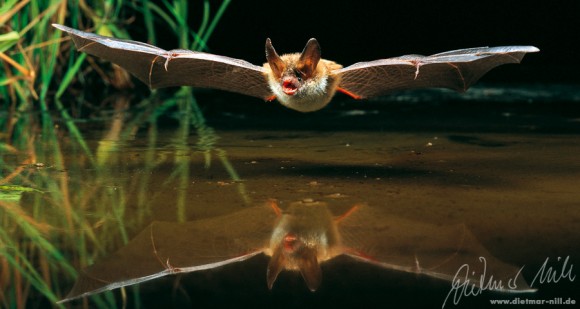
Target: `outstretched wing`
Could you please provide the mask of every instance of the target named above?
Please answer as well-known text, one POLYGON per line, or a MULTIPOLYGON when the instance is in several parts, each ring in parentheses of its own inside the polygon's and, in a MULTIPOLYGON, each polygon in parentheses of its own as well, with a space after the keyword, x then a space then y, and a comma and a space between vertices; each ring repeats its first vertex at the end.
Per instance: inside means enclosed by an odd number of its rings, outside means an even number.
POLYGON ((53 24, 53 26, 69 34, 73 40, 77 49, 112 62, 124 68, 152 88, 158 88, 176 86, 189 86, 205 88, 212 88, 235 92, 264 99, 272 96, 265 76, 265 72, 263 68, 242 60, 200 52, 179 49, 167 51, 145 43, 102 36, 77 30, 61 25, 53 24))
POLYGON ((456 50, 428 56, 410 55, 367 62, 361 62, 332 72, 341 76, 340 88, 358 98, 366 98, 385 94, 393 91, 409 89, 438 87, 451 89, 462 92, 466 90, 488 71, 500 65, 510 63, 519 63, 526 53, 539 52, 538 48, 531 46, 505 46, 488 48, 487 47, 456 50))
POLYGON ((484 285, 491 277, 496 284, 500 279, 503 286, 491 285, 486 288, 507 292, 533 292, 520 273, 521 268, 501 261, 493 256, 475 237, 464 225, 440 226, 411 221, 402 218, 386 216, 380 212, 368 206, 360 206, 338 223, 344 247, 344 253, 358 260, 391 269, 426 275, 450 281, 454 284, 462 283, 479 288, 481 276, 485 276, 484 285))
POLYGON ((122 248, 112 255, 94 264, 81 272, 72 290, 62 302, 150 280, 172 274, 190 272, 218 267, 231 263, 245 260, 261 253, 269 246, 270 235, 277 216, 270 206, 249 208, 226 216, 183 223, 167 222, 154 222, 122 248))

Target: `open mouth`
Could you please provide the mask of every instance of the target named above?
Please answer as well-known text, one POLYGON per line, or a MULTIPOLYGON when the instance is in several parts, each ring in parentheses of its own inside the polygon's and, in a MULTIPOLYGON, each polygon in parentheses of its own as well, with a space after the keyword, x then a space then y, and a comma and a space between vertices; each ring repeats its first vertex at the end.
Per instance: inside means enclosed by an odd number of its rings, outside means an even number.
POLYGON ((288 79, 283 82, 282 87, 283 92, 287 95, 293 95, 297 92, 298 88, 297 82, 293 81, 292 79, 288 79))

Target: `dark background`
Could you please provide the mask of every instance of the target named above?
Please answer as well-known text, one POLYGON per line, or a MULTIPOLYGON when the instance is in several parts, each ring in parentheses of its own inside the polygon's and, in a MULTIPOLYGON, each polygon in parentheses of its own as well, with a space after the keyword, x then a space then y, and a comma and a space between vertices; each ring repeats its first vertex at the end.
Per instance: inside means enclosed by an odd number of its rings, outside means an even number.
MULTIPOLYGON (((456 49, 485 46, 518 45, 532 45, 539 48, 540 52, 527 55, 520 65, 504 65, 492 70, 481 79, 477 86, 494 86, 518 89, 520 95, 507 94, 493 97, 476 97, 473 89, 465 95, 449 97, 449 92, 423 92, 415 90, 405 94, 398 92, 392 96, 407 95, 407 100, 387 96, 359 101, 340 94, 336 95, 329 107, 318 112, 305 114, 292 111, 276 103, 270 104, 258 99, 228 92, 196 89, 195 93, 210 124, 218 129, 265 128, 271 130, 282 128, 326 130, 351 129, 462 130, 493 131, 507 129, 503 127, 498 129, 493 124, 505 119, 502 114, 523 115, 510 118, 510 132, 530 121, 529 113, 536 115, 535 132, 579 132, 580 127, 570 128, 573 122, 561 120, 580 117, 577 89, 580 84, 580 65, 575 58, 580 52, 580 0, 545 1, 512 0, 508 1, 375 1, 368 0, 346 1, 296 1, 232 0, 210 39, 207 52, 243 59, 257 65, 265 62, 264 39, 271 38, 278 54, 300 52, 309 38, 317 37, 322 49, 322 56, 346 66, 354 63, 411 54, 427 55, 456 49), (379 115, 370 115, 346 128, 340 113, 354 109, 375 110, 388 109, 379 115), (238 118, 224 117, 224 113, 243 116, 238 118), (423 103, 416 105, 408 104, 411 101, 423 103), (476 107, 474 100, 482 100, 476 107)), ((165 23, 157 24, 158 46, 168 50, 178 47, 177 38, 165 23)), ((189 27, 194 30, 199 29, 204 7, 202 1, 190 1, 189 6, 189 27)), ((143 41, 146 36, 141 20, 135 19, 128 29, 134 39, 143 41)), ((222 1, 210 1, 212 13, 216 12, 222 1)), ((146 93, 146 87, 137 81, 136 86, 146 93)))
MULTIPOLYGON (((210 52, 245 59, 258 65, 265 61, 264 50, 265 38, 270 37, 279 54, 301 51, 308 39, 315 36, 321 45, 323 57, 347 65, 357 62, 417 53, 426 55, 455 49, 484 46, 515 45, 534 45, 541 49, 540 53, 527 56, 521 66, 505 66, 489 73, 485 80, 553 82, 579 82, 578 63, 573 58, 580 51, 577 47, 580 43, 580 1, 462 1, 277 1, 257 0, 249 1, 233 0, 219 24, 209 42, 210 52)), ((201 4, 190 3, 191 28, 197 29, 201 4)))

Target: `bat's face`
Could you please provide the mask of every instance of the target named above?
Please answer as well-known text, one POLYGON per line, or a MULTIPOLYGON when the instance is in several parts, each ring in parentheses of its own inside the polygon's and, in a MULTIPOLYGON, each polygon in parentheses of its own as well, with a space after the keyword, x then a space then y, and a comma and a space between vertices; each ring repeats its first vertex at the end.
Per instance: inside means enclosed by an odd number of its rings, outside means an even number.
POLYGON ((282 215, 274 228, 270 242, 270 252, 272 257, 268 266, 267 280, 270 289, 282 269, 300 271, 310 290, 315 291, 320 284, 322 277, 319 263, 329 259, 339 254, 340 242, 336 225, 331 214, 324 203, 307 200, 301 202, 293 203, 282 215))
POLYGON ((268 84, 278 100, 285 106, 303 112, 308 112, 318 110, 322 108, 328 104, 332 98, 339 82, 338 78, 330 73, 333 70, 341 68, 341 66, 331 61, 321 59, 320 47, 316 39, 310 39, 306 45, 302 53, 289 54, 278 56, 269 39, 266 40, 266 57, 268 61, 264 66, 267 72, 268 84))

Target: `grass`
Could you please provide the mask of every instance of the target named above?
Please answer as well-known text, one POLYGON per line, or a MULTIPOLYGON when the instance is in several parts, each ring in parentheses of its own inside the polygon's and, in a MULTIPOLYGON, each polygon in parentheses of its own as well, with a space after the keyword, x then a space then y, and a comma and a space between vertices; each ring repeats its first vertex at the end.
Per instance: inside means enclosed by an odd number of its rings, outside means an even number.
MULTIPOLYGON (((136 98, 138 109, 128 112, 129 98, 121 97, 111 100, 114 116, 108 126, 108 130, 96 145, 84 136, 80 124, 88 101, 95 100, 95 95, 85 90, 107 85, 111 92, 130 88, 132 83, 128 75, 113 66, 101 67, 90 57, 72 50, 69 40, 50 24, 57 23, 123 38, 129 38, 129 20, 138 20, 144 24, 148 42, 155 45, 159 24, 173 30, 181 48, 204 50, 230 1, 200 0, 201 16, 196 29, 192 30, 189 15, 191 3, 185 0, 137 1, 105 0, 93 1, 90 8, 85 1, 45 0, 0 0, 0 133, 0 308, 67 307, 71 304, 56 305, 56 301, 64 297, 77 274, 77 268, 88 265, 129 240, 131 235, 151 217, 151 193, 177 184, 181 190, 177 190, 175 220, 184 221, 193 202, 186 199, 187 184, 191 182, 191 157, 199 155, 203 157, 205 168, 210 168, 214 156, 234 181, 241 180, 223 149, 216 148, 217 134, 207 124, 190 88, 181 88, 161 103, 160 98, 168 94, 154 91, 148 96, 136 98), (139 174, 124 178, 110 168, 119 160, 127 160, 118 147, 131 140, 135 133, 145 127, 147 144, 139 174), (175 110, 180 117, 172 145, 173 158, 159 158, 158 118, 175 110), (173 172, 155 189, 150 175, 162 164, 171 163, 173 172), (188 143, 192 136, 198 139, 193 150, 188 143), (130 211, 130 207, 139 208, 138 212, 130 211)), ((89 307, 112 308, 130 303, 137 307, 141 305, 138 291, 129 299, 117 299, 110 293, 94 296, 80 305, 89 307)), ((243 184, 238 182, 238 191, 244 202, 250 203, 243 184)))

